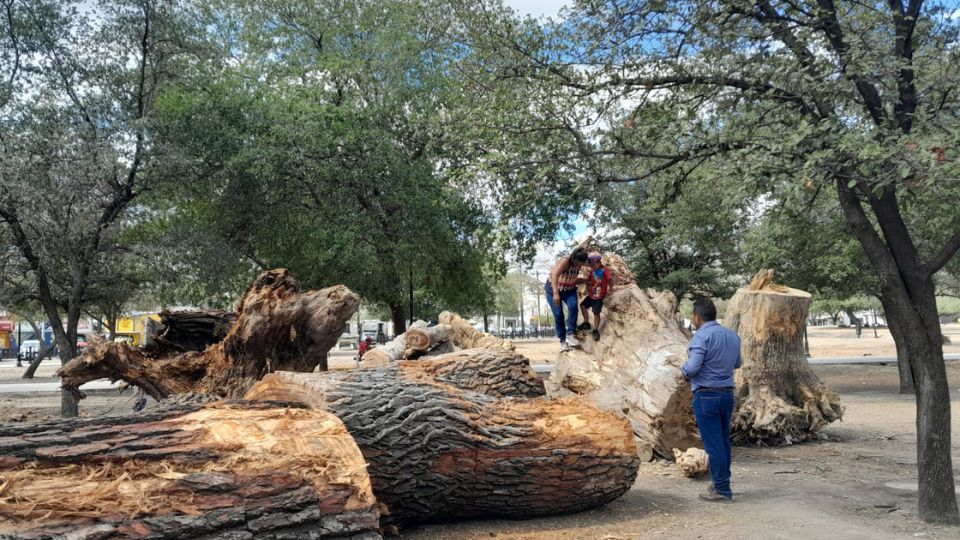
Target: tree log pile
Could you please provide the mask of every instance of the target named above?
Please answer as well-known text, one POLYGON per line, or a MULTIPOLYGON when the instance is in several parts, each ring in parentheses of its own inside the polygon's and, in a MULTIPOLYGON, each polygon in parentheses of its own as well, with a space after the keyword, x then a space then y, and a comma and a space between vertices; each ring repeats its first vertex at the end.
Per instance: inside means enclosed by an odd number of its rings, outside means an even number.
POLYGON ((240 396, 266 373, 278 370, 308 372, 318 368, 326 370, 326 356, 345 329, 346 323, 359 306, 359 297, 342 285, 301 293, 296 279, 286 270, 272 270, 261 274, 251 285, 238 306, 236 319, 224 339, 201 351, 176 352, 184 342, 179 340, 169 340, 174 346, 160 345, 151 352, 122 343, 93 341, 83 355, 70 361, 58 371, 65 388, 82 396, 79 385, 97 379, 121 380, 141 388, 152 397, 159 400, 175 394, 198 393, 230 398, 240 396))
POLYGON ((681 368, 687 357, 688 338, 676 319, 677 299, 672 293, 640 289, 635 283, 620 283, 606 297, 602 314, 599 341, 583 336, 581 348, 560 352, 551 382, 551 392, 562 394, 568 391, 582 396, 604 409, 624 413, 632 425, 642 458, 651 460, 654 455, 673 460, 673 450, 702 446, 692 410, 692 394, 689 383, 683 382, 681 368))
POLYGON ((842 417, 843 410, 837 394, 823 384, 810 368, 803 347, 803 333, 811 300, 809 293, 773 283, 773 271, 761 270, 746 288, 738 290, 728 305, 724 324, 739 335, 741 340, 742 369, 737 373, 737 408, 731 421, 734 441, 740 443, 788 444, 814 438, 821 427, 842 417))
POLYGON ((392 522, 404 523, 483 517, 523 518, 572 512, 604 504, 620 496, 633 485, 639 464, 632 430, 626 421, 579 399, 554 400, 543 398, 543 384, 531 370, 527 359, 508 351, 467 350, 417 361, 402 361, 375 368, 317 374, 277 373, 269 375, 251 389, 245 398, 298 401, 331 412, 343 420, 367 460, 376 496, 385 506, 392 522))
POLYGON ((290 404, 245 402, 179 406, 135 415, 42 424, 0 425, 0 536, 17 540, 57 537, 110 539, 129 538, 347 538, 377 538, 379 511, 361 453, 341 422, 330 413, 290 404))
MULTIPOLYGON (((0 535, 12 531, 16 538, 37 538, 69 533, 79 538, 281 538, 374 537, 401 524, 481 517, 526 518, 577 511, 611 502, 633 486, 639 466, 634 429, 625 419, 579 398, 550 399, 526 358, 506 348, 464 350, 366 369, 308 373, 337 338, 357 304, 356 295, 341 287, 300 294, 292 277, 280 270, 260 275, 239 305, 236 321, 223 340, 204 349, 158 357, 122 344, 95 343, 93 353, 65 366, 61 374, 67 386, 104 375, 141 386, 165 404, 140 414, 43 425, 0 427, 0 535), (243 395, 247 401, 202 401, 243 395)), ((455 341, 455 325, 418 335, 412 343, 434 352, 436 344, 455 341)))
POLYGON ((359 367, 364 368, 380 366, 403 359, 413 359, 427 355, 434 355, 452 352, 458 348, 453 345, 453 328, 445 324, 430 326, 424 321, 418 320, 411 324, 406 332, 397 336, 391 341, 367 351, 361 359, 359 367))

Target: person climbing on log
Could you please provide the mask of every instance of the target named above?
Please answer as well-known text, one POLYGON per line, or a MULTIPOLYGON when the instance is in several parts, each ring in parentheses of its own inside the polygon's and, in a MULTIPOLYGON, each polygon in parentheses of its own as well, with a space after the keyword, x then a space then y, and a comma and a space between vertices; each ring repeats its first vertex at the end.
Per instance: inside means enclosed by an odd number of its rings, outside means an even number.
POLYGON ((549 279, 545 283, 544 288, 547 301, 554 317, 556 330, 562 350, 568 350, 571 346, 575 347, 579 346, 579 342, 574 336, 577 326, 578 308, 578 297, 577 292, 578 276, 582 267, 587 263, 588 255, 585 249, 576 249, 570 256, 561 259, 555 264, 549 279), (567 306, 567 320, 564 319, 563 304, 567 306))
POLYGON ((593 252, 588 255, 588 263, 591 270, 585 299, 580 304, 582 310, 584 322, 575 329, 585 331, 593 329, 592 336, 595 341, 599 341, 600 337, 599 329, 600 323, 600 315, 603 305, 603 301, 607 294, 612 273, 609 268, 602 264, 602 255, 598 252, 593 252), (594 323, 592 327, 589 321, 589 312, 591 308, 594 314, 594 323))
POLYGON ((741 368, 740 340, 737 334, 722 326, 716 322, 716 307, 710 299, 702 298, 694 302, 692 322, 697 331, 689 345, 687 362, 682 367, 683 376, 690 381, 694 394, 693 403, 694 413, 704 447, 709 457, 710 470, 713 482, 707 493, 699 494, 700 499, 713 502, 733 502, 733 496, 730 486, 732 451, 730 424, 734 407, 735 369, 741 368))

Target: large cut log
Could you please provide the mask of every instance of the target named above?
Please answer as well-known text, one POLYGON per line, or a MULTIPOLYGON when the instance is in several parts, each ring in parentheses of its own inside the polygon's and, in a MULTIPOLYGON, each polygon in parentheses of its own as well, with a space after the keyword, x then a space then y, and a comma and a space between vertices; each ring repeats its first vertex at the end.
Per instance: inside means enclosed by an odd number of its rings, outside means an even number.
POLYGON ((145 351, 154 356, 164 356, 191 351, 201 352, 208 347, 225 339, 237 318, 236 312, 217 310, 183 311, 169 311, 165 310, 160 313, 160 323, 151 325, 152 329, 144 347, 145 351))
POLYGON ((452 340, 455 345, 463 349, 478 348, 515 350, 514 344, 510 341, 476 330, 472 325, 457 314, 449 311, 444 311, 438 317, 440 324, 450 325, 453 329, 453 335, 452 340))
POLYGON ((186 405, 140 414, 44 424, 0 425, 0 535, 4 538, 178 539, 185 538, 353 538, 365 533, 365 538, 377 538, 379 512, 362 455, 341 422, 331 414, 291 404, 236 402, 207 405, 186 405))
POLYGON ((814 437, 822 427, 842 417, 842 409, 838 395, 820 381, 808 364, 803 346, 803 334, 811 299, 808 292, 774 284, 772 270, 761 270, 746 288, 738 290, 729 303, 723 323, 741 337, 742 368, 737 372, 737 408, 731 421, 734 441, 740 443, 760 442, 770 444, 798 442, 814 437))
POLYGON ((296 279, 286 270, 271 270, 258 276, 239 303, 236 321, 224 339, 201 352, 189 352, 157 357, 142 349, 134 348, 125 343, 92 342, 83 355, 72 360, 58 371, 64 388, 83 396, 78 389, 84 382, 102 378, 121 380, 139 387, 158 401, 174 394, 195 393, 226 397, 238 397, 266 373, 279 370, 308 372, 318 368, 326 370, 326 354, 336 343, 359 304, 359 297, 342 285, 301 293, 296 279))
POLYGON ((376 368, 314 374, 274 373, 264 378, 247 393, 248 399, 297 400, 330 411, 342 419, 365 456, 378 500, 384 503, 393 521, 401 523, 483 517, 526 518, 577 511, 607 503, 629 490, 635 479, 639 463, 632 429, 625 420, 577 398, 562 399, 502 397, 540 395, 542 385, 505 383, 506 378, 531 382, 534 376, 526 359, 505 351, 461 351, 452 355, 397 362, 376 368))
MULTIPOLYGON (((407 349, 406 333, 402 333, 390 341, 384 344, 373 348, 366 352, 361 359, 359 367, 363 368, 380 366, 402 359, 407 349)), ((408 329, 408 332, 415 329, 427 327, 428 323, 422 320, 419 320, 412 323, 408 329)))
POLYGON ((404 354, 404 358, 411 359, 421 356, 444 343, 449 342, 453 335, 453 329, 450 325, 444 324, 438 324, 431 327, 419 327, 409 329, 406 333, 406 350, 404 354))
POLYGON ((624 413, 631 423, 637 438, 641 458, 650 459, 655 455, 673 460, 673 451, 701 445, 692 409, 692 393, 689 385, 682 382, 681 367, 686 360, 689 341, 676 319, 677 300, 672 293, 641 289, 632 283, 615 286, 605 299, 600 325, 600 341, 595 341, 588 335, 582 335, 581 348, 560 352, 550 384, 551 393, 562 395, 569 391, 582 396, 605 409, 624 413))

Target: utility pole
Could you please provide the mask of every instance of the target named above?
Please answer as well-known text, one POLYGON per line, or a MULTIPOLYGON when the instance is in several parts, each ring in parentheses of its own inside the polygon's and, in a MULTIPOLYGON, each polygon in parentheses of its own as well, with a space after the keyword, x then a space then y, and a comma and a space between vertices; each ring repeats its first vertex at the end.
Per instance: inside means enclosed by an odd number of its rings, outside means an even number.
POLYGON ((524 337, 525 330, 524 315, 524 279, 526 276, 523 272, 521 266, 520 271, 520 338, 524 337))
MULTIPOLYGON (((536 296, 537 302, 537 309, 536 313, 537 321, 537 336, 539 339, 541 332, 541 318, 540 297, 539 292, 536 296)), ((540 283, 539 278, 539 270, 535 271, 536 280, 538 284, 540 283)))

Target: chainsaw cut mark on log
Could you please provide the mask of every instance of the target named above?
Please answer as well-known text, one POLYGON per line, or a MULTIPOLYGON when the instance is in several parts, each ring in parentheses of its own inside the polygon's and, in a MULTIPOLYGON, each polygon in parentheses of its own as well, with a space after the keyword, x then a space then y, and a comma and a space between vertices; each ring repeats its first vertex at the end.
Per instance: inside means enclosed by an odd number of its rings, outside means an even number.
POLYGON ((281 370, 309 372, 317 368, 326 369, 326 356, 344 331, 346 323, 359 306, 359 297, 342 285, 300 294, 298 282, 288 271, 280 269, 262 273, 249 288, 239 304, 236 320, 224 339, 201 352, 191 352, 157 357, 125 343, 93 341, 83 355, 70 361, 58 371, 65 389, 83 396, 78 387, 88 381, 104 378, 114 381, 121 380, 141 388, 154 399, 160 400, 172 395, 189 393, 208 394, 220 397, 237 397, 268 372, 281 370))
POLYGON ((285 404, 236 402, 156 411, 145 417, 107 417, 84 422, 54 424, 41 431, 0 428, 5 456, 20 458, 18 465, 4 465, 0 487, 0 534, 12 534, 11 538, 30 538, 42 533, 59 534, 93 528, 103 532, 97 538, 125 538, 130 534, 163 538, 182 538, 210 534, 273 533, 301 525, 338 534, 375 531, 379 515, 362 455, 342 423, 329 413, 285 404))
MULTIPOLYGON (((403 523, 477 517, 529 517, 572 512, 603 504, 620 496, 633 485, 639 463, 632 431, 626 421, 576 398, 563 400, 500 398, 504 394, 541 394, 542 386, 531 388, 530 382, 508 382, 518 375, 513 367, 502 369, 484 365, 467 370, 463 362, 490 364, 501 362, 515 365, 517 356, 504 351, 459 351, 459 361, 441 357, 395 363, 377 368, 319 374, 271 373, 251 389, 248 399, 296 400, 332 412, 344 421, 368 461, 375 494, 387 506, 392 520, 403 523), (482 385, 475 382, 483 377, 498 379, 482 385)), ((534 377, 525 358, 523 381, 534 377)))
POLYGON ((732 420, 733 439, 738 443, 788 444, 814 438, 819 430, 829 423, 842 418, 843 409, 836 393, 823 384, 810 368, 803 350, 802 337, 811 300, 810 293, 773 283, 773 271, 761 270, 746 287, 737 291, 728 306, 724 324, 740 336, 743 366, 737 374, 737 407, 732 420))
POLYGON ((676 319, 677 300, 671 293, 643 290, 633 283, 619 285, 605 298, 600 325, 600 340, 583 339, 581 348, 559 353, 555 372, 549 383, 551 393, 561 395, 567 390, 581 395, 602 408, 626 415, 636 435, 641 458, 648 460, 655 454, 672 460, 674 448, 684 449, 701 445, 692 409, 692 394, 689 384, 681 382, 681 367, 686 360, 689 341, 676 319))

